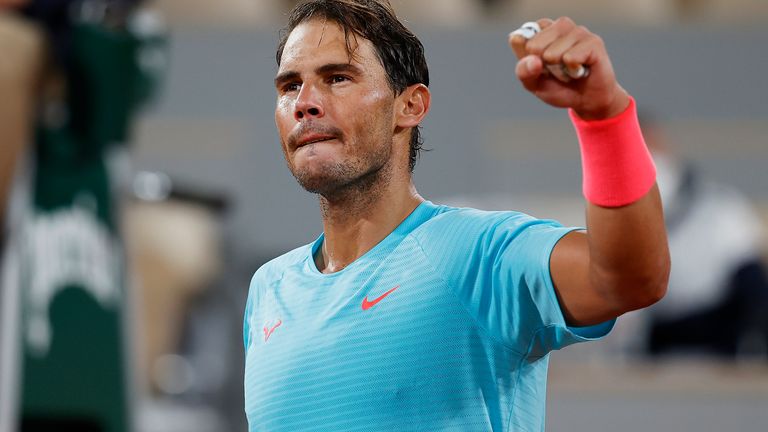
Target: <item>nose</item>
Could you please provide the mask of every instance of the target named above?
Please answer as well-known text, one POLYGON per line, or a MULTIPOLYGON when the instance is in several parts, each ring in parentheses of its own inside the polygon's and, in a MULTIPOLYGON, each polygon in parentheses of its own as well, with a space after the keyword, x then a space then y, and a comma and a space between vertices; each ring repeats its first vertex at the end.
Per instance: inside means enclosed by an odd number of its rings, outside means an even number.
POLYGON ((304 120, 310 118, 319 118, 324 115, 324 111, 321 97, 318 93, 317 89, 306 83, 301 88, 301 89, 295 103, 294 114, 297 121, 304 120))

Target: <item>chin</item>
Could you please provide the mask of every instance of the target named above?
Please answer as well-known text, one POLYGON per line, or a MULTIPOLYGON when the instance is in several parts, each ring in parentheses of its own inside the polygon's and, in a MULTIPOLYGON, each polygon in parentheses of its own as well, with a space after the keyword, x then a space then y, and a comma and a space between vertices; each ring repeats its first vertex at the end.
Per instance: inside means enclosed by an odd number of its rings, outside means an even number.
POLYGON ((370 154, 365 158, 361 159, 353 157, 342 158, 338 157, 334 158, 327 154, 323 155, 315 154, 309 158, 302 155, 293 158, 288 164, 291 172, 301 186, 309 192, 322 195, 327 198, 334 195, 343 194, 351 190, 364 191, 368 189, 382 177, 382 170, 388 163, 388 153, 382 154, 370 154))
POLYGON ((291 172, 303 189, 311 193, 321 194, 333 191, 346 185, 349 181, 350 173, 348 169, 342 165, 333 164, 328 166, 306 168, 292 169, 291 172))
POLYGON ((333 189, 333 185, 336 183, 331 179, 319 176, 318 177, 300 176, 294 176, 303 189, 304 189, 308 192, 316 194, 322 194, 330 189, 333 189))

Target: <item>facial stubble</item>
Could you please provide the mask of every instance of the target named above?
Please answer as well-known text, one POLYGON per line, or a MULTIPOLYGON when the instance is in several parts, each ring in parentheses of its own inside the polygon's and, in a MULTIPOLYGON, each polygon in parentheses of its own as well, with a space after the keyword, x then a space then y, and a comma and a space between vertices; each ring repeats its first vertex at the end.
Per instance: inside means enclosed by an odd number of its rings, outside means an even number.
MULTIPOLYGON (((383 109, 376 121, 371 114, 355 131, 355 139, 342 135, 340 131, 333 129, 333 134, 344 147, 345 158, 325 163, 319 167, 296 167, 286 153, 286 160, 290 171, 299 184, 308 192, 320 195, 326 204, 341 204, 352 200, 359 205, 379 197, 379 192, 392 178, 392 155, 393 135, 384 125, 391 124, 391 118, 383 118, 392 109, 383 109), (378 125, 376 132, 370 130, 370 125, 378 125)), ((316 132, 327 133, 331 130, 316 129, 312 128, 316 132)))

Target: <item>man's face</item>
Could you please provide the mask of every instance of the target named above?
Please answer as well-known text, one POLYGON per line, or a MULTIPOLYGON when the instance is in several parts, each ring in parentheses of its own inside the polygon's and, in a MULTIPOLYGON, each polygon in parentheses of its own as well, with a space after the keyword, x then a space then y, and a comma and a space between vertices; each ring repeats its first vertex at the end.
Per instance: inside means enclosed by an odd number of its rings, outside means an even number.
POLYGON ((285 157, 292 174, 307 191, 324 194, 350 186, 380 171, 391 158, 394 129, 393 114, 395 95, 388 83, 386 74, 370 41, 359 37, 352 39, 352 56, 347 52, 344 32, 337 24, 320 19, 315 19, 300 24, 289 35, 282 56, 281 63, 275 82, 277 93, 275 118, 285 157))

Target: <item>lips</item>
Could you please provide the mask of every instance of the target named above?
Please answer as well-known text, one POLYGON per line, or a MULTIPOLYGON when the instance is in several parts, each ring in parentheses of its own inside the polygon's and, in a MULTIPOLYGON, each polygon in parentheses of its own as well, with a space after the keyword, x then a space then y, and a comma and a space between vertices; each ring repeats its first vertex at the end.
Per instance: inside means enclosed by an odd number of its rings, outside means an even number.
POLYGON ((309 134, 311 135, 306 135, 298 140, 296 148, 300 148, 307 145, 319 142, 326 141, 337 138, 332 135, 309 134))
POLYGON ((293 151, 310 144, 327 141, 335 139, 341 141, 344 134, 340 129, 329 125, 311 121, 307 121, 299 124, 297 128, 287 137, 287 148, 293 151))

